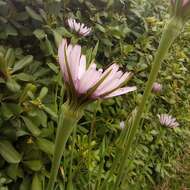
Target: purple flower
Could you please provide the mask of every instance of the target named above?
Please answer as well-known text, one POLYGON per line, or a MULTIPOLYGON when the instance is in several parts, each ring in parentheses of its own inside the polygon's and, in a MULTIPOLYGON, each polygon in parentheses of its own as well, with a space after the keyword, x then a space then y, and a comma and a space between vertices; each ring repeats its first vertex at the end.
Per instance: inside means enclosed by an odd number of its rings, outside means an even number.
POLYGON ((63 76, 65 82, 70 92, 70 94, 74 95, 75 99, 78 98, 78 102, 82 102, 86 100, 93 100, 103 98, 103 99, 121 95, 136 90, 136 86, 130 87, 125 87, 121 88, 122 84, 131 77, 132 73, 128 72, 123 73, 123 72, 119 70, 119 66, 117 64, 113 64, 104 71, 101 69, 97 69, 97 66, 93 61, 88 68, 86 62, 86 56, 81 53, 81 45, 68 45, 66 39, 63 40, 59 47, 58 52, 59 62, 63 76))
POLYGON ((77 23, 75 19, 69 18, 67 21, 69 26, 71 29, 72 30, 73 30, 78 33, 78 34, 82 36, 86 36, 90 34, 91 30, 92 29, 86 26, 82 23, 77 23))
POLYGON ((163 125, 171 128, 175 128, 179 126, 179 123, 175 120, 177 119, 171 116, 172 115, 165 114, 161 114, 159 115, 160 114, 157 115, 162 126, 163 125))
POLYGON ((157 93, 161 92, 162 90, 162 85, 159 83, 155 82, 153 85, 152 90, 152 92, 157 93))

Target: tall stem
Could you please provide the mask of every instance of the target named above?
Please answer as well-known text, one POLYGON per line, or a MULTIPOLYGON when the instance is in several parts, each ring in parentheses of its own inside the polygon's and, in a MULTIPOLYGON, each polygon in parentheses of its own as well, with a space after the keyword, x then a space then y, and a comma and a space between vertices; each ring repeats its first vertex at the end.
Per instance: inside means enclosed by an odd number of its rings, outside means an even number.
POLYGON ((125 167, 129 152, 132 142, 134 138, 141 119, 142 114, 144 110, 144 108, 149 97, 152 89, 152 86, 157 77, 161 64, 165 57, 171 45, 181 31, 183 27, 183 22, 178 18, 175 17, 170 19, 163 32, 158 49, 156 53, 155 57, 150 74, 148 80, 146 84, 145 90, 143 95, 142 100, 139 106, 130 130, 129 129, 129 133, 125 148, 125 152, 124 153, 119 167, 119 171, 116 180, 115 184, 113 189, 118 190, 119 188, 120 183, 125 170, 125 167))
POLYGON ((73 157, 75 145, 76 137, 76 127, 73 131, 72 139, 73 139, 71 150, 71 155, 69 167, 68 182, 67 186, 67 190, 69 190, 73 189, 72 179, 73 177, 73 157))
POLYGON ((65 149, 65 146, 68 139, 77 123, 78 119, 79 121, 79 115, 78 117, 77 112, 72 112, 67 105, 62 105, 59 119, 57 132, 56 134, 55 147, 51 170, 50 177, 48 185, 47 190, 53 190, 54 185, 57 175, 60 164, 61 158, 65 149))

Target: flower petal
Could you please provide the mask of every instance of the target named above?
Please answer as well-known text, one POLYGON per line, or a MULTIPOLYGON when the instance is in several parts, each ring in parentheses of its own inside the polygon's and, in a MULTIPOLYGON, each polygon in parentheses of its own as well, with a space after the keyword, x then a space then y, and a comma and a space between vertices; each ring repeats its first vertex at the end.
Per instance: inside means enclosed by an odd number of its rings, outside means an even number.
POLYGON ((102 75, 100 79, 101 80, 104 76, 108 74, 108 72, 110 72, 106 79, 101 83, 97 89, 97 91, 101 90, 103 88, 111 81, 115 78, 115 75, 119 68, 119 66, 115 64, 112 65, 105 70, 102 75))
POLYGON ((183 0, 182 2, 182 6, 184 6, 190 1, 188 0, 183 0))
POLYGON ((172 128, 178 127, 179 125, 179 124, 176 120, 176 118, 175 118, 170 115, 166 114, 164 114, 158 115, 160 114, 157 115, 161 124, 162 125, 172 128))
POLYGON ((68 74, 65 62, 65 49, 67 49, 67 43, 66 39, 63 39, 58 49, 58 59, 61 69, 61 70, 63 74, 64 79, 67 81, 69 80, 68 78, 68 74))
POLYGON ((121 95, 125 94, 129 92, 135 91, 137 89, 136 86, 132 86, 134 87, 126 87, 120 88, 113 92, 103 97, 104 98, 109 98, 121 95))
POLYGON ((86 56, 82 55, 80 59, 79 69, 78 74, 78 79, 82 79, 81 78, 85 72, 86 70, 86 56))
POLYGON ((101 72, 96 70, 96 64, 91 64, 91 65, 88 69, 83 75, 79 82, 79 85, 78 90, 80 94, 82 94, 86 92, 96 84, 100 77, 102 73, 101 72))
POLYGON ((102 95, 113 90, 118 87, 120 83, 119 84, 119 79, 116 79, 110 82, 105 86, 99 90, 94 92, 93 95, 93 97, 97 97, 102 95))
POLYGON ((74 27, 73 19, 69 18, 71 19, 68 19, 68 24, 69 26, 73 31, 74 27))
POLYGON ((77 45, 75 45, 71 51, 72 51, 72 55, 70 52, 69 60, 69 64, 72 78, 74 83, 75 83, 76 79, 77 81, 78 75, 80 62, 81 50, 81 46, 77 45))

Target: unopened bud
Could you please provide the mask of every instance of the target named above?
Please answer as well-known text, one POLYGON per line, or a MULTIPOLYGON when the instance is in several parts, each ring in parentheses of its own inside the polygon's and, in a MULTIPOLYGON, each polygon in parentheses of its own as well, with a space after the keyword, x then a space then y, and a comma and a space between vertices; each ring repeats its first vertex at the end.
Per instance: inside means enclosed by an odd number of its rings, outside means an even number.
POLYGON ((156 93, 160 93, 162 90, 162 85, 159 83, 155 82, 153 85, 152 90, 152 92, 156 93))
POLYGON ((172 16, 175 16, 180 18, 184 21, 186 21, 190 16, 190 0, 171 0, 172 10, 172 16))

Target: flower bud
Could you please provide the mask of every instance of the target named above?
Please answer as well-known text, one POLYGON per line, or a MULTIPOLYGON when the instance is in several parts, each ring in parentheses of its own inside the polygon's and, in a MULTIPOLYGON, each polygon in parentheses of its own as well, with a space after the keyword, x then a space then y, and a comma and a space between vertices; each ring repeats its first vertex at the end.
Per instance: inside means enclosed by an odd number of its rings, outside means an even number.
POLYGON ((152 90, 152 92, 156 93, 160 93, 162 90, 162 85, 159 83, 155 82, 153 85, 152 90))
POLYGON ((171 0, 172 10, 172 16, 178 17, 182 19, 184 20, 182 21, 186 21, 190 16, 190 0, 171 0))

